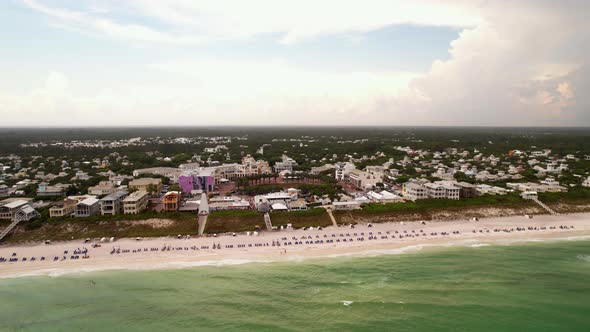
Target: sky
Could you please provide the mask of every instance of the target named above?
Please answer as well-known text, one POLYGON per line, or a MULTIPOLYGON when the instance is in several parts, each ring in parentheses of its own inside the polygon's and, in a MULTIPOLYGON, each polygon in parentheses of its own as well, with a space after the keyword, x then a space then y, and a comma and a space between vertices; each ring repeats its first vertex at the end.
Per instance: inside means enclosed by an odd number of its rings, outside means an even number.
POLYGON ((590 126, 590 19, 590 2, 586 0, 292 0, 4 0, 0 2, 0 127, 159 126, 224 126, 277 125, 352 126, 359 125, 428 126, 590 126))

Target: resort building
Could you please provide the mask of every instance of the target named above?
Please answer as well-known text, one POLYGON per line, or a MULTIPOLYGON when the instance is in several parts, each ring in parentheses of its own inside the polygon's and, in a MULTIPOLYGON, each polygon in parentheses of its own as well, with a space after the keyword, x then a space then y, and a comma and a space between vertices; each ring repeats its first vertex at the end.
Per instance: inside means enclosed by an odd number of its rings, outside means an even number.
POLYGON ((152 194, 161 192, 162 188, 162 184, 161 179, 157 178, 140 178, 131 181, 128 185, 129 189, 131 190, 144 191, 152 194))
POLYGON ((112 215, 119 214, 123 212, 123 199, 128 196, 128 191, 117 191, 117 192, 110 194, 106 196, 100 200, 100 209, 101 215, 112 215))
POLYGON ((365 189, 374 187, 378 183, 382 183, 383 181, 384 174, 383 170, 371 167, 367 167, 366 171, 359 170, 357 169, 353 170, 348 173, 348 181, 352 184, 357 188, 361 189, 365 189))
POLYGON ((142 212, 147 208, 148 202, 148 193, 145 191, 137 191, 132 193, 123 199, 123 214, 138 214, 142 212))
POLYGON ((460 189, 452 184, 453 183, 448 183, 444 181, 438 181, 431 183, 427 183, 423 186, 426 188, 427 194, 429 198, 438 199, 449 199, 458 200, 460 197, 460 189))
POLYGON ((179 210, 181 199, 181 193, 177 191, 171 191, 166 193, 163 197, 162 202, 162 211, 165 212, 175 212, 179 210))
POLYGON ((211 192, 214 190, 215 180, 214 176, 208 175, 183 175, 178 178, 178 183, 183 193, 190 193, 196 190, 199 190, 203 192, 211 192))
POLYGON ((344 181, 346 178, 349 172, 355 169, 355 165, 351 163, 347 162, 340 162, 335 164, 335 177, 337 181, 344 181))
POLYGON ((408 200, 415 201, 420 199, 424 199, 428 198, 428 195, 427 190, 421 183, 417 182, 408 182, 403 184, 402 189, 402 195, 408 200))
POLYGON ((75 217, 88 217, 96 215, 100 212, 100 207, 99 200, 96 198, 87 198, 83 200, 76 204, 75 211, 75 217))
POLYGON ((285 155, 282 156, 282 161, 280 162, 276 162, 273 167, 275 172, 276 173, 280 173, 285 171, 290 172, 292 172, 294 166, 298 165, 298 164, 295 160, 285 155))

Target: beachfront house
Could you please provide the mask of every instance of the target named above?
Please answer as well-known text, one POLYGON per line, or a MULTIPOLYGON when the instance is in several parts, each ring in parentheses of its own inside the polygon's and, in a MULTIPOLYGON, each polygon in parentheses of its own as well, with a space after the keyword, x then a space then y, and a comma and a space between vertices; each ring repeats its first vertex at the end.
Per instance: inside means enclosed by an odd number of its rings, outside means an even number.
POLYGON ((5 205, 0 206, 0 219, 9 220, 13 220, 16 213, 20 208, 28 204, 28 201, 24 200, 17 200, 15 201, 10 202, 3 204, 5 205))
POLYGON ((128 196, 128 191, 117 191, 106 196, 100 200, 100 209, 101 215, 112 215, 119 214, 123 212, 123 199, 128 196))
POLYGON ((75 211, 75 217, 88 217, 93 216, 99 214, 100 210, 100 202, 97 198, 91 197, 92 198, 87 198, 83 200, 76 204, 75 211))
POLYGON ((62 201, 58 202, 49 209, 49 212, 50 218, 61 217, 68 217, 72 215, 74 213, 75 207, 78 202, 78 201, 70 198, 66 198, 62 201))
POLYGON ((170 191, 165 194, 162 199, 162 205, 163 203, 162 210, 164 212, 177 212, 180 206, 181 197, 181 193, 177 191, 170 191))
POLYGON ((34 208, 27 204, 25 204, 25 205, 19 208, 16 212, 13 219, 15 221, 27 221, 40 217, 40 214, 34 208))
POLYGON ((148 193, 145 191, 137 191, 132 193, 123 199, 123 214, 138 214, 142 212, 147 208, 148 202, 148 193))

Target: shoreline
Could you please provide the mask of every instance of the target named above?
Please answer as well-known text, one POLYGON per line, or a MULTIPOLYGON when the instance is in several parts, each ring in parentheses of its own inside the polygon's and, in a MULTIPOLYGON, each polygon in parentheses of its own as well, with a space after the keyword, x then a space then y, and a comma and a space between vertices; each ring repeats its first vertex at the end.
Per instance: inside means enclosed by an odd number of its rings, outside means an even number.
POLYGON ((120 270, 156 270, 211 266, 234 265, 253 263, 292 262, 310 259, 354 256, 363 257, 412 252, 426 248, 447 247, 473 247, 542 241, 579 240, 590 240, 590 213, 566 215, 542 215, 529 219, 522 216, 483 219, 479 221, 467 221, 463 220, 428 222, 424 224, 417 222, 401 222, 366 225, 356 225, 354 229, 347 227, 327 227, 322 229, 263 232, 256 236, 226 234, 216 237, 183 239, 169 238, 148 238, 138 241, 131 239, 121 239, 111 243, 101 243, 101 247, 92 249, 91 244, 74 241, 49 244, 21 245, 0 248, 0 257, 10 259, 16 253, 17 262, 0 262, 0 279, 39 276, 59 276, 67 274, 120 270), (85 249, 89 258, 82 258, 83 254, 72 252, 85 249))

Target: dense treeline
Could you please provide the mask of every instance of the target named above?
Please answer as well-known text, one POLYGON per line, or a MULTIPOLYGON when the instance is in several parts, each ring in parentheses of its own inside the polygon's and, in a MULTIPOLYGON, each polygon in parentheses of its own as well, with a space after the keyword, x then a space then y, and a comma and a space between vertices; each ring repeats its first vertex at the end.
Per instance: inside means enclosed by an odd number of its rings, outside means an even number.
POLYGON ((144 157, 143 163, 137 154, 145 156, 145 152, 157 151, 160 155, 169 157, 184 156, 173 163, 180 163, 184 157, 202 153, 204 147, 216 144, 154 144, 114 148, 80 148, 68 149, 57 146, 50 146, 38 148, 21 148, 18 144, 25 143, 80 140, 113 140, 137 137, 151 138, 156 137, 166 138, 208 136, 247 137, 247 140, 233 140, 231 144, 226 144, 229 149, 213 156, 215 161, 239 161, 243 154, 255 155, 258 148, 265 144, 264 159, 277 162, 285 151, 300 164, 303 169, 310 169, 312 159, 318 162, 323 158, 331 158, 335 153, 338 159, 343 159, 345 154, 358 153, 354 157, 370 156, 378 152, 383 152, 388 156, 403 155, 393 148, 397 145, 440 151, 449 148, 477 149, 485 153, 504 154, 513 149, 529 150, 534 148, 548 148, 559 154, 576 153, 590 154, 590 145, 586 143, 590 137, 590 130, 586 128, 498 128, 448 127, 441 128, 427 127, 412 128, 408 127, 304 128, 289 127, 283 128, 245 128, 95 128, 73 129, 0 129, 0 154, 14 153, 23 155, 83 157, 88 158, 101 157, 110 152, 115 151, 131 157, 142 166, 151 166, 156 163, 155 157, 144 157), (225 156, 228 151, 231 157, 227 160, 225 156), (286 139, 279 141, 273 139, 286 139))

